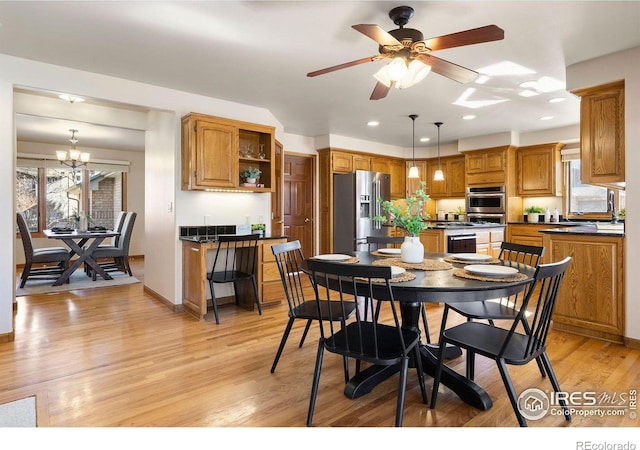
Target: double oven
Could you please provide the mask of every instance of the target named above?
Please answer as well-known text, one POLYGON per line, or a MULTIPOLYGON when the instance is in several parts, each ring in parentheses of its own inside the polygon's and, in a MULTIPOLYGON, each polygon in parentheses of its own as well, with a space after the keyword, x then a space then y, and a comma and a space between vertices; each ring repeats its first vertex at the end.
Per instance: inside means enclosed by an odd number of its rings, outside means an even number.
POLYGON ((506 223, 506 190, 504 186, 492 186, 490 187, 468 187, 466 194, 466 203, 467 221, 475 223, 495 223, 502 224, 506 223))

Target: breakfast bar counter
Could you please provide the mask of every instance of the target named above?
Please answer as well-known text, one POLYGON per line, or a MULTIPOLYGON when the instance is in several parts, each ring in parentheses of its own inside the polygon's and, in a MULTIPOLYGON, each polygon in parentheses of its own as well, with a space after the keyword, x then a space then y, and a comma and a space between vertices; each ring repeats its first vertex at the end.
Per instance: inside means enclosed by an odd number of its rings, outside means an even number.
MULTIPOLYGON (((210 268, 207 262, 207 253, 218 248, 218 244, 214 235, 201 235, 194 234, 179 236, 182 243, 182 301, 185 309, 201 320, 207 312, 207 301, 210 297, 206 275, 210 268)), ((271 248, 272 245, 287 242, 287 236, 265 236, 258 241, 258 263, 256 267, 256 275, 261 305, 278 303, 284 299, 284 294, 279 274, 271 248)), ((240 285, 237 294, 238 306, 251 310, 256 306, 252 289, 243 289, 240 285)), ((233 299, 218 298, 218 305, 229 303, 233 299)))

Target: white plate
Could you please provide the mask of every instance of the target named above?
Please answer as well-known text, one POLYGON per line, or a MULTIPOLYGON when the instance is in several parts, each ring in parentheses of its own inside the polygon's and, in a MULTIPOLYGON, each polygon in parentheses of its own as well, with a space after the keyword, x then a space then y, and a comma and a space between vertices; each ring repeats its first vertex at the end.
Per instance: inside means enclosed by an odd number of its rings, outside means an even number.
POLYGON ((456 253, 458 254, 454 254, 451 256, 458 260, 467 261, 486 261, 492 259, 492 256, 488 255, 472 253, 456 253))
POLYGON ((343 261, 347 260, 351 258, 351 256, 344 254, 320 254, 322 255, 317 255, 313 257, 316 259, 331 261, 343 261))
POLYGON ((398 255, 401 253, 401 249, 397 248, 381 248, 377 250, 379 253, 393 255, 398 255))
POLYGON ((396 277, 402 274, 406 271, 404 268, 397 266, 391 266, 392 277, 396 277))
POLYGON ((472 274, 482 276, 498 278, 502 278, 514 275, 519 272, 516 268, 497 265, 469 265, 464 267, 465 271, 472 274))

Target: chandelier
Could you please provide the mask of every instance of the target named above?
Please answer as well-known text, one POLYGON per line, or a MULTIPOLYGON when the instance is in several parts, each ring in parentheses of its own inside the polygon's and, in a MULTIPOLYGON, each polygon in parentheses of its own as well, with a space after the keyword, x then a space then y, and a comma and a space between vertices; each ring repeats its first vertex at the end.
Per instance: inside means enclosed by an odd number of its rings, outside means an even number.
POLYGON ((68 152, 64 150, 60 150, 56 151, 56 155, 58 160, 62 164, 67 166, 74 170, 79 167, 86 165, 90 158, 90 154, 86 152, 81 152, 75 148, 78 140, 74 135, 79 131, 74 129, 68 130, 72 133, 71 137, 68 141, 72 143, 72 147, 68 152))

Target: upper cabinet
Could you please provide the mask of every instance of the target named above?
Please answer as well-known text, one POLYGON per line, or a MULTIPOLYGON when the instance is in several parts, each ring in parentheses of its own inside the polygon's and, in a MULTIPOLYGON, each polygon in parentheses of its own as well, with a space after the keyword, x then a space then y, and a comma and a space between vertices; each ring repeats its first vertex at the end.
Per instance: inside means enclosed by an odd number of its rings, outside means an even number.
POLYGON ((625 178, 625 144, 624 113, 625 84, 624 80, 604 85, 571 91, 581 97, 580 135, 581 143, 581 179, 582 183, 619 187, 624 186, 625 178))
POLYGON ((470 151, 465 152, 466 180, 468 186, 510 186, 514 184, 510 178, 515 172, 513 164, 515 164, 515 147, 509 146, 503 146, 486 149, 470 151))
POLYGON ((562 196, 562 173, 560 159, 560 151, 564 145, 560 143, 549 143, 538 145, 521 147, 517 149, 516 153, 517 171, 518 176, 517 181, 517 195, 522 196, 562 196))
POLYGON ((444 175, 444 180, 440 181, 433 180, 435 172, 438 168, 438 158, 429 160, 427 166, 427 174, 428 192, 431 198, 437 199, 442 198, 464 198, 466 194, 465 175, 465 158, 463 154, 462 156, 456 156, 440 158, 440 167, 444 175))
POLYGON ((348 173, 357 170, 364 170, 368 171, 371 170, 371 158, 368 156, 354 153, 339 151, 331 151, 331 168, 332 172, 341 173, 348 173))
POLYGON ((405 170, 405 161, 402 159, 389 159, 389 172, 391 176, 391 199, 398 199, 405 198, 406 177, 405 170))
POLYGON ((274 127, 238 121, 194 113, 182 117, 182 153, 181 186, 182 190, 235 189, 269 193, 274 187, 272 182, 275 178, 274 167, 272 163, 275 146, 274 127), (255 186, 245 186, 245 180, 240 179, 240 173, 249 168, 257 168, 262 172, 255 186))

